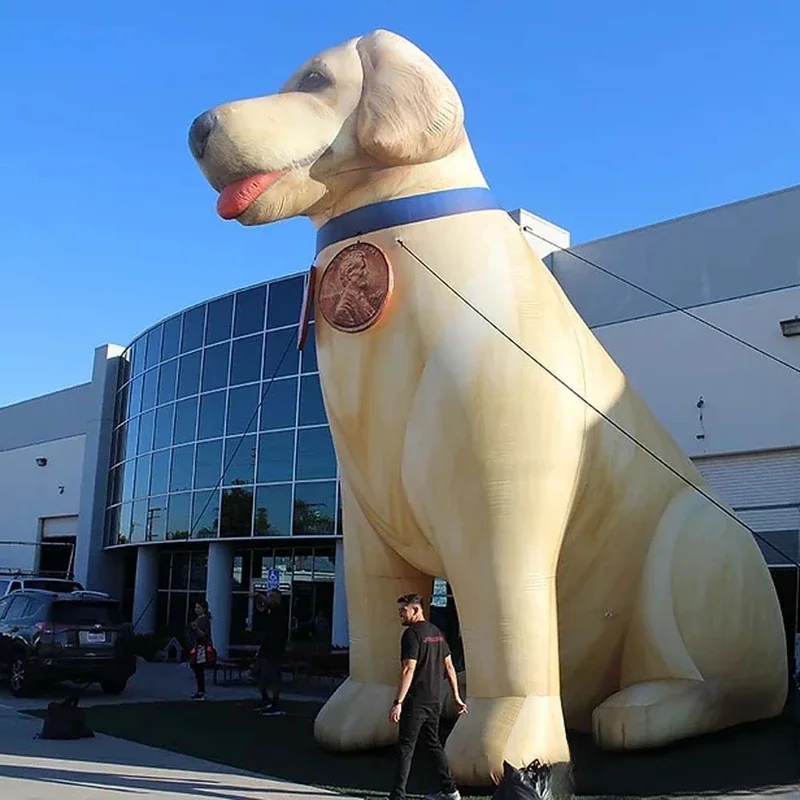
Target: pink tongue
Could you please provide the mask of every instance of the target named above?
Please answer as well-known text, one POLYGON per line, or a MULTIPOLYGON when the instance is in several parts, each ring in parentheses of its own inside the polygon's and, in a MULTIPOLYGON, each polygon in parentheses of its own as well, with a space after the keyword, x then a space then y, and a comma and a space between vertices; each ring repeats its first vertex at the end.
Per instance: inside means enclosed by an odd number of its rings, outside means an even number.
POLYGON ((243 213, 256 199, 262 193, 284 173, 274 171, 273 173, 261 174, 250 176, 227 185, 219 195, 217 203, 217 213, 224 219, 234 219, 243 213))

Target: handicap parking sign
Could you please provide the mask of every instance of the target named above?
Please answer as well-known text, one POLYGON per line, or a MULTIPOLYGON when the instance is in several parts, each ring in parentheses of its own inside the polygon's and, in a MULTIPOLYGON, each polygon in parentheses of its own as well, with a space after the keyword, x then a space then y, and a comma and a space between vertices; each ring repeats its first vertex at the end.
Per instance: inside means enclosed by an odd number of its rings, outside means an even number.
POLYGON ((280 570, 274 568, 267 571, 267 590, 270 591, 279 589, 281 577, 281 573, 280 570))

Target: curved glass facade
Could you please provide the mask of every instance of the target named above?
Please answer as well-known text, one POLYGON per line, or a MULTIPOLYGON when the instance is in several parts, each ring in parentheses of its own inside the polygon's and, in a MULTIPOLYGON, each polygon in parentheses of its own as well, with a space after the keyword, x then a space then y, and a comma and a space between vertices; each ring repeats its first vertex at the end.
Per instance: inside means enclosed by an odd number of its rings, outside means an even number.
POLYGON ((306 275, 297 275, 237 291, 186 310, 162 322, 138 337, 122 356, 117 390, 106 521, 106 546, 173 540, 248 539, 259 537, 328 537, 340 534, 337 463, 321 395, 312 323, 302 354, 295 347, 306 275))

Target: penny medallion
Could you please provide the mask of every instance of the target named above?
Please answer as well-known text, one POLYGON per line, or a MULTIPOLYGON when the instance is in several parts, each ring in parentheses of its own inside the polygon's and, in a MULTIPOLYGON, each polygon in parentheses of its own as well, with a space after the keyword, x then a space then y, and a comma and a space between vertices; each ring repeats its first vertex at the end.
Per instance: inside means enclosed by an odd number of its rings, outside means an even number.
POLYGON ((299 324, 297 346, 297 351, 302 351, 304 347, 307 335, 314 302, 316 275, 316 266, 312 264, 309 271, 306 282, 301 310, 299 324))
POLYGON ((321 278, 318 297, 319 308, 328 324, 341 332, 354 333, 365 331, 377 323, 387 306, 393 290, 393 277, 390 265, 383 251, 372 243, 358 242, 343 249, 331 260, 321 278))

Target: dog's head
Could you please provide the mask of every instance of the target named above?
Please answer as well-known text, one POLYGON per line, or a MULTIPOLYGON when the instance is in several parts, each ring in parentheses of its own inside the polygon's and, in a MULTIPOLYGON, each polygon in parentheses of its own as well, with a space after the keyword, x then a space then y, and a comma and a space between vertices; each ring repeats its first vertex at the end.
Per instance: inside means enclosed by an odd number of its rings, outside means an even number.
POLYGON ((321 53, 300 67, 278 94, 224 104, 202 114, 193 122, 189 134, 190 150, 210 183, 220 194, 216 208, 224 219, 236 219, 244 225, 256 225, 300 215, 323 215, 347 194, 371 182, 378 171, 436 161, 456 151, 465 140, 463 106, 454 85, 427 55, 403 38, 382 29, 321 53))

